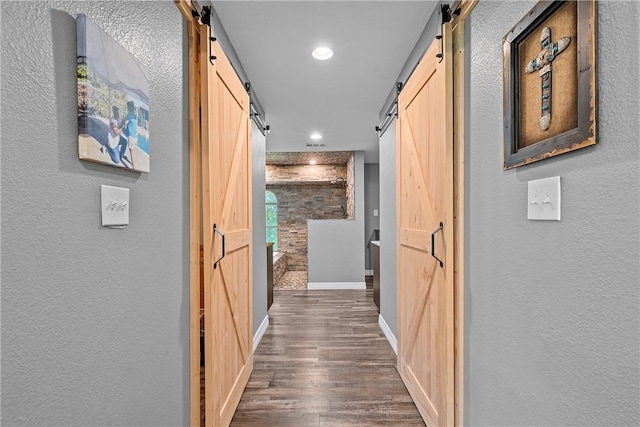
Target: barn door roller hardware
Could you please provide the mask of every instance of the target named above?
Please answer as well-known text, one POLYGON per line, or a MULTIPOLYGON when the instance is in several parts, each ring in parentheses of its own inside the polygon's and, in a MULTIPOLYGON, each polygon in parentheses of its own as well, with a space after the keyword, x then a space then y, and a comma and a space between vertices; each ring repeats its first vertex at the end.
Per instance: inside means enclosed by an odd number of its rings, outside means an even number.
MULTIPOLYGON (((212 22, 213 24, 212 6, 209 5, 205 6, 201 6, 197 0, 190 0, 191 10, 191 16, 201 25, 205 25, 210 27, 209 48, 209 61, 213 66, 213 62, 216 58, 212 53, 212 43, 217 39, 212 35, 214 34, 213 27, 212 22)), ((188 13, 183 8, 184 13, 188 13)), ((184 5, 184 2, 180 3, 184 5)))
POLYGON ((384 133, 391 123, 393 119, 398 117, 398 97, 403 87, 403 82, 396 82, 396 93, 394 101, 392 102, 387 111, 384 118, 380 124, 375 127, 375 131, 379 137, 384 133))
POLYGON ((212 43, 216 41, 216 38, 212 34, 214 33, 212 23, 213 19, 212 12, 212 6, 202 6, 202 12, 200 16, 200 20, 202 24, 210 27, 209 48, 209 60, 212 66, 216 57, 212 54, 213 52, 212 47, 212 43))
POLYGON ((246 91, 249 95, 250 109, 250 117, 258 127, 261 133, 266 136, 266 135, 270 130, 270 126, 266 124, 265 119, 265 113, 254 91, 250 82, 246 82, 244 83, 246 91))
POLYGON ((450 6, 447 4, 443 4, 440 6, 441 10, 441 21, 440 34, 435 37, 439 42, 440 47, 439 52, 436 56, 438 58, 438 62, 441 62, 444 54, 443 49, 443 33, 442 26, 451 21, 453 17, 460 14, 461 10, 459 6, 462 0, 457 0, 450 6))

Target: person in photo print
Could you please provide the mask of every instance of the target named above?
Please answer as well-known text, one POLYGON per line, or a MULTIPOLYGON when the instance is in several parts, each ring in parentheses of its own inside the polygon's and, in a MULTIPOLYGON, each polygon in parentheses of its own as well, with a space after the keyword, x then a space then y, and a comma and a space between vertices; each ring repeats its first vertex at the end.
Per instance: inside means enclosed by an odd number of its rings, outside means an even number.
POLYGON ((106 149, 113 163, 117 164, 121 163, 124 167, 129 168, 133 166, 125 154, 128 144, 127 138, 122 135, 122 130, 123 126, 120 118, 118 106, 112 106, 113 115, 109 120, 109 128, 106 149))
POLYGON ((127 136, 128 140, 129 147, 133 147, 137 146, 138 132, 137 128, 138 126, 138 122, 137 117, 135 113, 135 106, 133 101, 128 101, 127 106, 128 112, 125 118, 124 127, 125 125, 125 132, 127 136))

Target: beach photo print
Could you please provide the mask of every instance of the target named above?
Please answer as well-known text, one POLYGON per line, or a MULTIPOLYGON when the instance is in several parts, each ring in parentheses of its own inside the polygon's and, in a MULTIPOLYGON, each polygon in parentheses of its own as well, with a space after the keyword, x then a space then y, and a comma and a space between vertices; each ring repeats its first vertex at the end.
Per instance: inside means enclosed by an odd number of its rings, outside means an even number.
POLYGON ((77 41, 78 131, 79 158, 139 172, 150 172, 149 127, 149 80, 147 71, 144 66, 125 49, 103 31, 84 14, 78 14, 77 19, 77 41))

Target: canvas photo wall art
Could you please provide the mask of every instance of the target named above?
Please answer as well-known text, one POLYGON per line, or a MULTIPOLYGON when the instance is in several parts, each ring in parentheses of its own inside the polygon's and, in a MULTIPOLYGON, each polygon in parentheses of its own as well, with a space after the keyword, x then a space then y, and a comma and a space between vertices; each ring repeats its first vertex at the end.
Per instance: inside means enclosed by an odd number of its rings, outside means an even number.
POLYGON ((112 38, 103 31, 84 14, 79 14, 77 18, 77 41, 78 131, 79 159, 101 163, 134 171, 150 172, 149 115, 149 80, 147 71, 141 63, 112 38))

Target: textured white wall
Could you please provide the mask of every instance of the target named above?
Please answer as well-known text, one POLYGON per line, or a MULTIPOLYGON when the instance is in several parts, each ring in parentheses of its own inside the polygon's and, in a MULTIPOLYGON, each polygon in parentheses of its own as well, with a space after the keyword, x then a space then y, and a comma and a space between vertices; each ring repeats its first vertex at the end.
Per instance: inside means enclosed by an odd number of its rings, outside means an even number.
POLYGON ((188 425, 189 304, 188 289, 188 200, 187 107, 184 80, 184 50, 183 19, 173 2, 1 2, 2 276, 1 425, 155 425, 188 425), (151 149, 151 174, 142 174, 77 160, 76 27, 75 14, 85 13, 148 67, 150 77, 151 149), (131 223, 124 231, 100 227, 100 183, 131 188, 131 223))
POLYGON ((365 231, 364 235, 365 241, 365 270, 373 270, 374 261, 373 254, 373 249, 366 246, 373 231, 380 228, 379 216, 374 216, 372 211, 380 209, 380 194, 379 171, 379 165, 376 163, 364 164, 365 172, 365 231))
POLYGON ((253 333, 255 334, 267 314, 267 271, 266 248, 266 220, 265 197, 266 189, 265 166, 266 137, 260 132, 256 124, 252 122, 252 194, 253 248, 253 333))
POLYGON ((395 336, 397 336, 397 228, 396 175, 396 122, 394 121, 380 138, 379 146, 380 158, 379 168, 380 176, 380 287, 380 313, 395 336))
POLYGON ((639 98, 639 48, 640 2, 598 2, 597 81, 599 133, 598 145, 509 171, 502 171, 502 38, 536 2, 509 2, 479 1, 469 20, 467 52, 470 56, 470 85, 468 95, 467 212, 468 228, 465 307, 465 393, 465 425, 639 425, 639 287, 639 98), (527 181, 557 175, 562 177, 562 222, 536 222, 526 220, 527 181))

